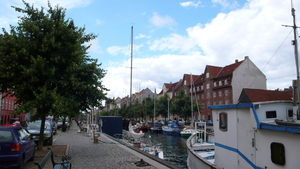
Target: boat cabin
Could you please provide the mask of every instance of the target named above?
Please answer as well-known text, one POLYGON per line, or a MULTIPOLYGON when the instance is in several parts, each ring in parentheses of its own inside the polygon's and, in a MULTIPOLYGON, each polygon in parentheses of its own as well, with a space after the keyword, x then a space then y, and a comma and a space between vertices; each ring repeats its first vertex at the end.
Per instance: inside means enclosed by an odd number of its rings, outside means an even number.
POLYGON ((243 89, 240 98, 240 104, 211 106, 208 108, 212 109, 214 122, 215 144, 215 164, 217 168, 231 169, 232 168, 259 168, 264 169, 268 168, 272 169, 293 168, 298 168, 300 165, 299 154, 300 156, 300 146, 298 146, 300 138, 300 124, 297 120, 297 107, 294 106, 292 98, 292 91, 274 91, 255 89, 243 89))

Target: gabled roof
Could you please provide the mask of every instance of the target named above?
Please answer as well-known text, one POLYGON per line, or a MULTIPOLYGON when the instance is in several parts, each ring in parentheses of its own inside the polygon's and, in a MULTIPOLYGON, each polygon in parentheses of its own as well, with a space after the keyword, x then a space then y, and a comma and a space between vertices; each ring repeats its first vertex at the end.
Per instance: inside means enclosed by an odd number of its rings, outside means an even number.
POLYGON ((256 89, 252 89, 244 88, 241 93, 239 100, 240 100, 240 103, 249 103, 258 102, 277 101, 292 101, 293 96, 293 92, 292 90, 286 91, 276 91, 270 90, 256 89))
POLYGON ((204 74, 199 75, 196 79, 195 78, 194 84, 197 84, 203 82, 204 78, 204 74))
POLYGON ((176 87, 180 81, 178 82, 176 82, 169 85, 171 85, 167 92, 171 92, 176 89, 176 87))
POLYGON ((210 74, 213 78, 216 77, 222 68, 223 67, 212 66, 208 65, 207 64, 206 69, 210 74))
POLYGON ((237 62, 236 60, 236 62, 230 65, 228 65, 222 68, 219 72, 217 76, 214 77, 224 77, 224 76, 232 74, 233 72, 243 61, 237 62))
POLYGON ((195 81, 199 75, 185 74, 183 76, 183 80, 186 80, 186 85, 188 85, 186 86, 191 85, 191 80, 194 84, 195 81))

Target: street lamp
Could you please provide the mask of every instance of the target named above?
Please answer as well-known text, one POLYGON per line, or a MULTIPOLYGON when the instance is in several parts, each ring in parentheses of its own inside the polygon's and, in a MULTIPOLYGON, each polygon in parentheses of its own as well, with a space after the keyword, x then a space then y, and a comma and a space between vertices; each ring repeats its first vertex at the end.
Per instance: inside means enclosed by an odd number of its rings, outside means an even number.
POLYGON ((2 114, 2 104, 3 106, 2 97, 2 93, 0 93, 0 127, 2 125, 1 121, 3 120, 1 118, 2 114))
POLYGON ((169 111, 169 105, 170 99, 168 97, 168 120, 170 120, 169 111))

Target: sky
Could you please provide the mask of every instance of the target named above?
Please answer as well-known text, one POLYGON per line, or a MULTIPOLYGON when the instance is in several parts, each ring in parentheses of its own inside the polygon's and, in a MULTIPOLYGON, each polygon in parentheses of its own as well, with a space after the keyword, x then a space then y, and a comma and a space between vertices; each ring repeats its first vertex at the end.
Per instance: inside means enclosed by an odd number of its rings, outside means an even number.
MULTIPOLYGON (((164 83, 177 82, 186 74, 200 75, 204 72, 206 65, 218 66, 222 67, 232 64, 237 60, 242 61, 246 55, 264 73, 267 79, 267 89, 271 90, 287 88, 292 85, 292 80, 297 78, 294 49, 291 43, 293 39, 293 32, 291 27, 286 27, 281 25, 293 25, 291 10, 292 2, 296 12, 296 23, 300 24, 300 1, 276 0, 205 0, 199 1, 173 0, 64 0, 49 0, 52 6, 58 5, 66 9, 66 19, 73 19, 76 26, 85 28, 87 33, 93 33, 97 35, 97 39, 90 41, 91 47, 88 54, 91 58, 98 59, 98 63, 101 63, 101 68, 108 72, 102 80, 104 86, 109 89, 107 96, 111 98, 124 97, 130 94, 130 80, 131 54, 132 56, 132 93, 148 88, 159 93, 164 83), (133 27, 133 52, 131 53, 131 27, 133 27)), ((11 6, 25 8, 21 0, 0 0, 0 27, 10 31, 10 25, 14 26, 18 25, 18 17, 23 15, 15 11, 11 6)), ((25 0, 29 3, 33 4, 36 8, 47 7, 48 0, 25 0)))

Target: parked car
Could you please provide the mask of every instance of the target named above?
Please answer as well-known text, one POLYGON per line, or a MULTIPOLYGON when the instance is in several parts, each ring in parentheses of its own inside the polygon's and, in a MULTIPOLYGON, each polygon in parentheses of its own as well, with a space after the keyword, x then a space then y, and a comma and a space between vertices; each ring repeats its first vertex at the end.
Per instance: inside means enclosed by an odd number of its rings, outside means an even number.
POLYGON ((57 123, 55 121, 51 121, 51 125, 53 130, 53 134, 56 134, 57 132, 57 123))
POLYGON ((10 121, 6 124, 4 125, 7 126, 21 126, 21 124, 19 120, 19 118, 12 118, 8 120, 10 121))
MULTIPOLYGON (((40 133, 41 124, 41 120, 36 120, 38 121, 29 122, 27 128, 36 143, 39 141, 40 133)), ((46 120, 45 123, 44 136, 45 138, 44 143, 47 143, 48 145, 52 145, 53 141, 53 129, 50 121, 46 120)))
POLYGON ((0 129, 0 168, 23 168, 23 164, 30 160, 31 161, 35 160, 34 159, 35 153, 35 147, 36 145, 29 132, 24 128, 20 126, 1 126, 0 129))
MULTIPOLYGON (((60 129, 62 127, 63 121, 64 120, 60 119, 57 121, 57 128, 60 129)), ((68 120, 65 120, 65 124, 68 128, 69 127, 69 123, 68 120)))
POLYGON ((185 120, 183 119, 178 119, 178 123, 177 121, 178 125, 182 126, 185 125, 185 120))

